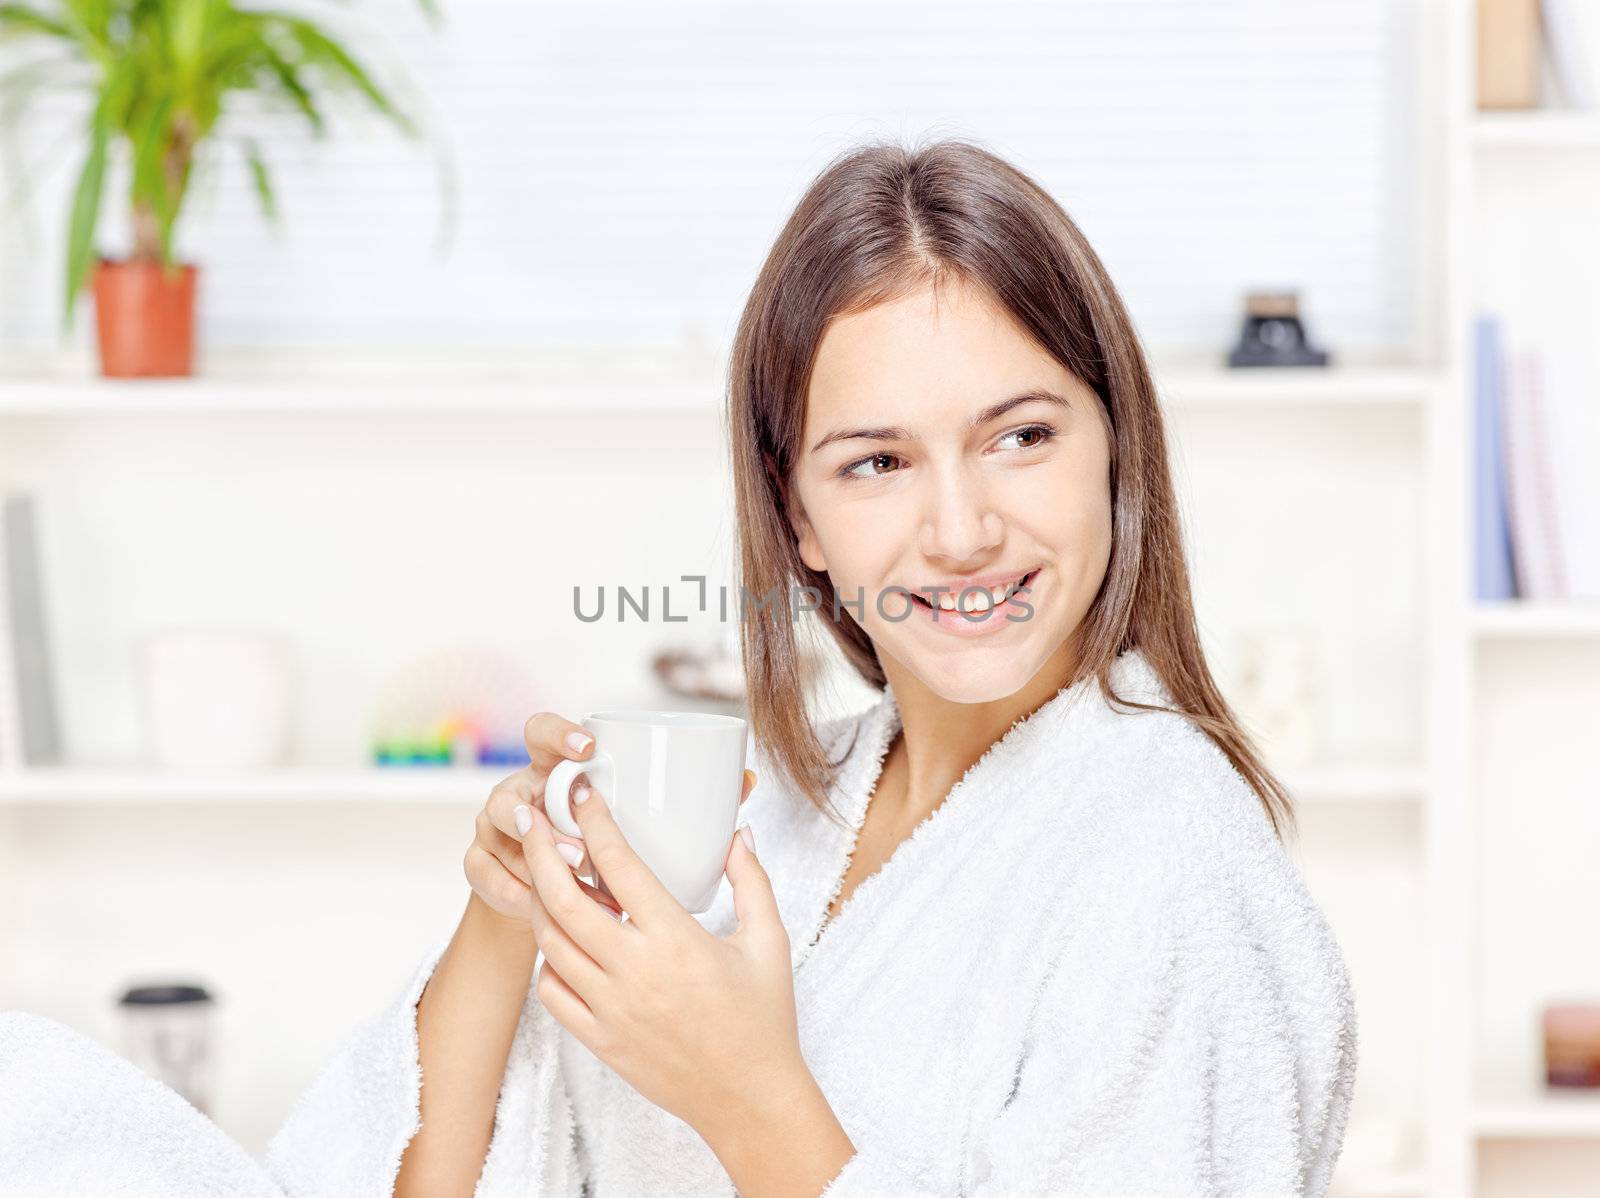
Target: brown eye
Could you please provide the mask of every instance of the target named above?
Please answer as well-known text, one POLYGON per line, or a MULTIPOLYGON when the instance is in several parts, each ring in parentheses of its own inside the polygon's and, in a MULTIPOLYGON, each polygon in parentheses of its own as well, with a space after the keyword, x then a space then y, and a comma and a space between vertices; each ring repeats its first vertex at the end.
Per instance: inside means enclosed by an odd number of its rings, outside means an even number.
POLYGON ((874 477, 881 473, 892 472, 891 466, 897 459, 890 453, 880 453, 857 461, 845 467, 840 473, 845 476, 856 477, 874 477), (881 472, 872 468, 883 464, 885 468, 881 472))
POLYGON ((1001 445, 1015 438, 1030 438, 1015 448, 1030 449, 1043 444, 1049 440, 1054 434, 1054 430, 1045 425, 1034 425, 1013 431, 1003 436, 1000 440, 1001 445))

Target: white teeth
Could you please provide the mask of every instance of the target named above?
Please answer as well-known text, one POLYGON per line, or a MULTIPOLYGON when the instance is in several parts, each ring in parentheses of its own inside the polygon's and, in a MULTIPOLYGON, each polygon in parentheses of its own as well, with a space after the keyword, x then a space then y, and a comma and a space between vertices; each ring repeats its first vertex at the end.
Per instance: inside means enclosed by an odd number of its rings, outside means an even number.
POLYGON ((981 590, 945 591, 937 596, 937 605, 941 610, 953 612, 961 611, 971 615, 986 612, 1006 601, 1026 578, 1026 574, 1005 585, 981 590))

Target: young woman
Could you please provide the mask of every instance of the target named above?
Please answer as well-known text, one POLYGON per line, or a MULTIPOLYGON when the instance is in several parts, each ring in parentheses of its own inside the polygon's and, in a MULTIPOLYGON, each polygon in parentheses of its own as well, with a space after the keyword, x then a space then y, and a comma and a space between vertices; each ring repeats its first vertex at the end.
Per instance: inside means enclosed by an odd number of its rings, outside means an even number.
POLYGON ((575 808, 582 841, 552 833, 540 800, 553 763, 591 750, 580 725, 546 712, 526 725, 531 762, 489 795, 464 865, 473 891, 458 930, 426 958, 392 1008, 355 1038, 305 1095, 273 1143, 268 1168, 289 1194, 526 1195, 1320 1195, 1339 1153, 1357 1060, 1352 995, 1338 946, 1281 845, 1292 824, 1290 803, 1217 692, 1198 644, 1160 408, 1137 336, 1110 278, 1074 223, 1032 180, 978 146, 950 140, 913 150, 872 144, 836 160, 809 188, 766 261, 739 325, 728 389, 743 589, 785 595, 777 612, 742 622, 757 770, 716 905, 701 917, 683 911, 624 842, 599 791, 575 808), (812 727, 802 698, 793 614, 803 597, 879 700, 861 714, 812 727), (574 875, 586 852, 616 902, 574 875))

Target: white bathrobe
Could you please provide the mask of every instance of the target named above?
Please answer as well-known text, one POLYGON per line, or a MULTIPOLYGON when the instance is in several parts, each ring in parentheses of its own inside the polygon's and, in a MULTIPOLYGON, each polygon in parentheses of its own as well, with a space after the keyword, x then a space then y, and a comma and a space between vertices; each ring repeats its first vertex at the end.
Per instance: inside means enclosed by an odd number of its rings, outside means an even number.
MULTIPOLYGON (((848 755, 834 797, 852 827, 842 830, 760 770, 763 781, 744 806, 790 937, 802 1052, 857 1151, 823 1193, 830 1198, 876 1195, 1286 1196, 1323 1194, 1339 1152, 1357 1063, 1353 998, 1339 947, 1251 790, 1208 739, 1180 715, 1113 710, 1092 679, 1064 690, 1009 730, 824 927, 899 716, 892 689, 865 712, 824 725, 823 742, 848 755)), ((535 1195, 732 1195, 733 1187, 713 1153, 688 1125, 645 1100, 559 1026, 530 988, 508 1062, 478 1198, 528 1198, 535 1195)), ((376 1198, 390 1193, 404 1147, 418 1126, 419 1072, 414 1005, 445 943, 437 943, 386 1010, 359 1030, 300 1098, 269 1147, 260 1191, 304 1198, 376 1198)), ((1112 667, 1113 690, 1140 701, 1171 702, 1142 653, 1128 651, 1112 667)), ((194 1128, 194 1157, 170 1168, 237 1168, 215 1129, 194 1128)), ((735 926, 727 879, 711 909, 697 919, 718 935, 735 926)), ((0 1158, 27 1145, 0 1128, 0 1158)))

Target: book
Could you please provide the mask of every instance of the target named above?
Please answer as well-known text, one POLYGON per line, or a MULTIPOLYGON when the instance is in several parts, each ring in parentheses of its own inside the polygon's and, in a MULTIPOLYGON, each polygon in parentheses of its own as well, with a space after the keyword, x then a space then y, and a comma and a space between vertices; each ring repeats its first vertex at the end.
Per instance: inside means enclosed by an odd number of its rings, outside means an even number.
POLYGON ((1541 17, 1544 41, 1550 61, 1552 74, 1566 106, 1573 109, 1592 110, 1596 104, 1595 91, 1596 85, 1587 38, 1590 34, 1581 17, 1585 5, 1576 0, 1541 0, 1541 17))
POLYGON ((1505 401, 1502 417, 1509 522, 1517 596, 1528 599, 1550 600, 1568 597, 1569 587, 1557 503, 1557 493, 1549 425, 1544 411, 1543 372, 1539 355, 1531 350, 1518 350, 1507 355, 1505 401))
POLYGON ((0 768, 60 764, 61 750, 37 536, 35 504, 31 495, 16 493, 6 495, 0 507, 0 768))
POLYGON ((1596 386, 1596 362, 1592 347, 1578 340, 1583 326, 1575 322, 1576 333, 1545 324, 1540 332, 1547 339, 1541 365, 1544 420, 1549 429, 1548 443, 1553 464, 1553 482, 1560 517, 1561 557, 1567 600, 1586 603, 1600 600, 1600 474, 1594 467, 1600 455, 1600 395, 1596 386))
POLYGON ((1500 323, 1497 317, 1484 315, 1476 319, 1474 342, 1474 558, 1475 598, 1480 601, 1497 601, 1515 598, 1515 579, 1506 502, 1501 409, 1504 383, 1500 323))
POLYGON ((1528 109, 1538 105, 1540 33, 1539 0, 1477 0, 1477 105, 1480 110, 1528 109))

